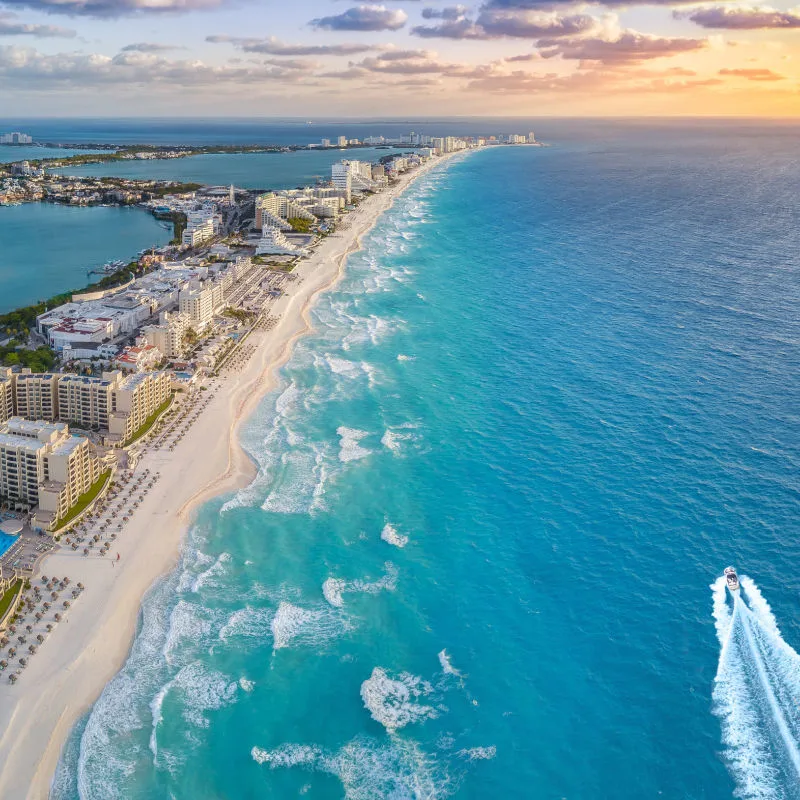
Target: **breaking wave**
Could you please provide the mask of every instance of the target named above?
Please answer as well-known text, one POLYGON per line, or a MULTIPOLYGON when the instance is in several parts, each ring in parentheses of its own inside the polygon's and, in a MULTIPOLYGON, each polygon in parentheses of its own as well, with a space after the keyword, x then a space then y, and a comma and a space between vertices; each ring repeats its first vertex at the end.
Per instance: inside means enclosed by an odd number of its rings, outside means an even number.
POLYGON ((375 581, 358 580, 348 581, 333 577, 328 578, 324 583, 322 588, 324 597, 331 606, 339 608, 344 605, 344 594, 348 593, 359 594, 374 594, 384 590, 392 591, 396 588, 398 573, 397 568, 390 562, 386 562, 384 566, 385 573, 383 577, 375 581))
POLYGON ((408 672, 402 672, 392 678, 382 667, 376 667, 369 678, 362 683, 361 696, 365 707, 370 713, 373 719, 381 724, 388 731, 393 732, 402 728, 409 724, 435 718, 439 715, 437 709, 420 701, 431 696, 434 690, 429 682, 408 672))

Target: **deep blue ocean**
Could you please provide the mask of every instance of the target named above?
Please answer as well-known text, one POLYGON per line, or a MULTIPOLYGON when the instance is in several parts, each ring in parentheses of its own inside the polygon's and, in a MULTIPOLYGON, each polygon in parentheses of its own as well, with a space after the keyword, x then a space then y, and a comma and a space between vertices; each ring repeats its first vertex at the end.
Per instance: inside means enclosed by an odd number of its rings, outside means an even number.
POLYGON ((800 165, 797 126, 745 123, 617 124, 565 122, 549 148, 501 148, 470 154, 418 181, 382 219, 348 263, 346 277, 315 306, 313 333, 298 343, 274 390, 248 423, 243 442, 261 469, 252 487, 204 506, 187 538, 179 568, 156 584, 145 599, 130 658, 70 737, 54 782, 53 800, 81 798, 536 798, 799 798, 800 679, 798 599, 800 422, 800 165), (745 574, 743 596, 732 603, 718 577, 729 563, 745 574))

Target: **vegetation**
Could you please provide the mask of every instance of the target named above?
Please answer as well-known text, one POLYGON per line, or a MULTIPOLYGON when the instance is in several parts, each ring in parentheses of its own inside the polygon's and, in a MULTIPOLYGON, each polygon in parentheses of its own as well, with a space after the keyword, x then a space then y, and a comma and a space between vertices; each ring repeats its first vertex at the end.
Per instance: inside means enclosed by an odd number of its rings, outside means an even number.
POLYGON ((229 306, 223 310, 223 315, 234 319, 242 323, 246 323, 252 319, 255 315, 254 313, 243 309, 234 308, 229 306))
POLYGON ((23 583, 22 579, 17 579, 7 591, 3 595, 0 599, 0 622, 4 619, 8 611, 23 588, 23 583))
POLYGON ((289 224, 290 224, 295 232, 308 233, 311 231, 312 227, 315 223, 311 221, 301 218, 294 217, 288 219, 289 224))
POLYGON ((148 432, 163 413, 167 411, 174 398, 175 394, 173 391, 163 404, 157 408, 147 419, 143 424, 131 437, 125 444, 128 445, 132 444, 142 437, 148 432))
POLYGON ((47 372, 53 369, 56 361, 55 353, 50 348, 42 346, 34 350, 26 349, 16 349, 19 343, 13 340, 9 345, 0 347, 0 363, 8 367, 18 366, 30 368, 32 372, 47 372))
POLYGON ((194 347, 197 343, 199 339, 198 333, 192 328, 189 328, 184 332, 182 342, 185 348, 190 348, 194 347))
POLYGON ((77 503, 68 510, 64 517, 57 521, 56 527, 62 527, 81 514, 85 509, 91 505, 100 493, 110 477, 112 470, 108 469, 102 473, 92 486, 78 499, 77 503))

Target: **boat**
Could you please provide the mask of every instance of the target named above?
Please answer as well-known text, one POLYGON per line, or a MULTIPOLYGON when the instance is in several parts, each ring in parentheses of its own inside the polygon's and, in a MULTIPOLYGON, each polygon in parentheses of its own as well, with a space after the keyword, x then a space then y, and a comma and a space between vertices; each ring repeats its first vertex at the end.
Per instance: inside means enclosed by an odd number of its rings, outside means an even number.
POLYGON ((735 570, 733 567, 728 567, 724 569, 724 575, 726 580, 726 584, 729 590, 733 593, 738 591, 740 587, 739 580, 735 570))

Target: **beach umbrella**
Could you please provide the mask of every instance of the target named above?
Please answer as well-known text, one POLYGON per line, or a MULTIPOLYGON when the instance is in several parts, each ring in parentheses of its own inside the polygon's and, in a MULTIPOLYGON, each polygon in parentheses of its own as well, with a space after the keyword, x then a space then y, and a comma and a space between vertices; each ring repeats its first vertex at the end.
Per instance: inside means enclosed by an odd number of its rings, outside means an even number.
POLYGON ((24 667, 27 663, 27 658, 23 656, 24 657, 20 657, 19 661, 20 665, 21 663, 24 667))
POLYGON ((53 627, 52 623, 48 623, 46 626, 46 630, 49 632, 52 631, 53 627))
POLYGON ((51 591, 51 599, 53 600, 57 599, 58 595, 57 592, 53 591, 52 593, 51 591))
POLYGON ((12 634, 15 633, 16 633, 16 626, 12 624, 9 628, 9 629, 12 634))
POLYGON ((4 669, 8 666, 8 662, 5 660, 0 660, 0 668, 4 669))
POLYGON ((44 637, 41 633, 36 636, 38 642, 41 643, 44 641, 44 637))
POLYGON ((15 683, 17 680, 17 675, 14 673, 13 673, 9 675, 9 680, 11 683, 15 683))
POLYGON ((26 638, 24 635, 20 635, 16 638, 18 638, 18 642, 21 644, 24 644, 26 640, 26 638))
POLYGON ((41 612, 37 612, 35 615, 35 619, 38 621, 40 621, 41 620, 43 615, 42 616, 41 612))
POLYGON ((55 621, 58 622, 62 619, 60 618, 62 618, 60 613, 56 613, 54 616, 55 621))
POLYGON ((84 589, 84 585, 80 582, 78 582, 77 585, 78 589, 80 589, 80 590, 84 589))
POLYGON ((63 603, 63 607, 67 610, 70 606, 70 602, 69 600, 65 600, 63 603))
POLYGON ((42 579, 42 583, 44 583, 44 584, 48 583, 48 578, 47 576, 43 576, 42 579))
POLYGON ((4 647, 8 644, 9 640, 7 637, 3 636, 0 640, 0 647, 4 647))
POLYGON ((26 629, 28 633, 31 633, 33 629, 31 624, 30 626, 30 624, 26 626, 26 629))
POLYGON ((8 653, 9 657, 13 657, 16 653, 17 652, 16 647, 11 647, 10 649, 9 647, 8 653))
POLYGON ((31 654, 33 654, 35 653, 37 649, 36 645, 32 644, 30 644, 28 649, 31 654))

